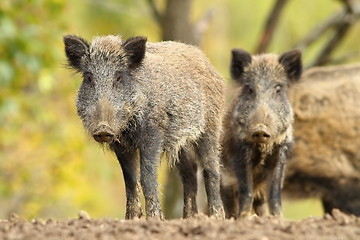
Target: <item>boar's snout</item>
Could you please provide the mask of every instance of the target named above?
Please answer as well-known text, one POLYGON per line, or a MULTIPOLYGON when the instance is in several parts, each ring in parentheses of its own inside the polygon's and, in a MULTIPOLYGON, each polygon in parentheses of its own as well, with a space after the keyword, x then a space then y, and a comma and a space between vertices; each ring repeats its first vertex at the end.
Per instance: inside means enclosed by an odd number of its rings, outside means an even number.
POLYGON ((259 128, 255 130, 254 130, 251 135, 253 141, 257 143, 266 143, 270 140, 271 136, 269 132, 265 129, 267 128, 259 128))
POLYGON ((96 130, 93 135, 93 138, 98 142, 102 143, 106 143, 110 142, 114 139, 114 135, 115 136, 113 131, 108 125, 104 124, 100 124, 96 130))

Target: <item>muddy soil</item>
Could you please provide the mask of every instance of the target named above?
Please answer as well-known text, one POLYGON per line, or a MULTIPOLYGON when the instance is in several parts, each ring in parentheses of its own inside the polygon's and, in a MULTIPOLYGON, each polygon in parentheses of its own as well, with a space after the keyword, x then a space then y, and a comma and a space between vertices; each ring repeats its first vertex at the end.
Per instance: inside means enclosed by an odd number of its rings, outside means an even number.
POLYGON ((287 239, 291 240, 294 239, 339 240, 343 239, 350 240, 360 240, 360 218, 344 214, 338 210, 333 210, 333 216, 327 215, 321 218, 309 218, 299 221, 291 221, 278 218, 266 217, 253 217, 248 219, 236 220, 218 220, 201 215, 191 219, 185 220, 181 219, 164 221, 154 220, 147 221, 143 219, 133 220, 99 219, 92 219, 88 217, 86 213, 81 213, 77 219, 59 220, 47 219, 49 220, 40 220, 40 219, 28 221, 13 215, 9 220, 0 220, 0 239, 5 240, 13 240, 24 239, 28 240, 57 239, 68 240, 72 239, 81 240, 85 240, 102 239, 106 240, 119 239, 132 239, 136 240, 161 239, 169 240, 190 239, 197 239, 201 240, 210 239, 222 240, 241 239, 248 240, 287 239))

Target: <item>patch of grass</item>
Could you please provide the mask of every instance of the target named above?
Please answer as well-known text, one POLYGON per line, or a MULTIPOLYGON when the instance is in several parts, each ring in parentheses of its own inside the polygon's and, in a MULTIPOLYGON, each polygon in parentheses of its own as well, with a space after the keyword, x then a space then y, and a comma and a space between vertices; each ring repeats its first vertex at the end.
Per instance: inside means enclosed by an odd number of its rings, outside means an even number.
POLYGON ((300 220, 308 217, 315 216, 323 216, 324 213, 320 199, 314 198, 310 198, 312 199, 296 200, 284 200, 283 203, 283 214, 285 219, 294 220, 300 220))

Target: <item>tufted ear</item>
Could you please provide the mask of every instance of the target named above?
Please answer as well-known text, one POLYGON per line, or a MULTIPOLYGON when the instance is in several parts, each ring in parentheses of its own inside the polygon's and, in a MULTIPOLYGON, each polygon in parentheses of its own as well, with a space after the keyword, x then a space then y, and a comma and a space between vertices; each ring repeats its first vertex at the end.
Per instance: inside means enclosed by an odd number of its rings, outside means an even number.
POLYGON ((88 52, 89 46, 90 46, 88 42, 82 38, 74 35, 67 35, 63 37, 63 39, 65 47, 65 52, 67 57, 68 65, 73 68, 77 70, 81 70, 80 69, 81 58, 88 52))
POLYGON ((126 40, 122 43, 122 45, 125 51, 130 63, 129 66, 130 68, 134 68, 140 65, 145 55, 147 38, 145 37, 140 36, 136 37, 133 37, 126 40))
POLYGON ((302 67, 301 52, 298 50, 292 50, 282 54, 279 58, 279 63, 283 65, 284 68, 287 75, 288 79, 292 82, 299 80, 301 76, 302 72, 302 67))
POLYGON ((231 76, 234 80, 239 81, 241 77, 244 72, 245 67, 249 65, 251 63, 252 59, 252 58, 251 54, 250 54, 244 50, 240 49, 233 49, 232 52, 231 66, 230 67, 231 76))

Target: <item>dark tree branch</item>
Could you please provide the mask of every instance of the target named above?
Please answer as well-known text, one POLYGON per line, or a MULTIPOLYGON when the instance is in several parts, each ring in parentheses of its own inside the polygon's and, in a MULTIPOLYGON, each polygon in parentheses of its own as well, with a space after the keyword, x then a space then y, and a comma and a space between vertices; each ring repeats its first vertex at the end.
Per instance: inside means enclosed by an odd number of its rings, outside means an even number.
POLYGON ((343 40, 353 24, 354 24, 356 17, 357 19, 360 15, 360 9, 359 5, 355 8, 352 4, 350 0, 341 0, 344 4, 344 9, 343 11, 345 14, 342 19, 342 21, 335 26, 334 34, 333 35, 325 45, 313 62, 310 66, 310 67, 315 66, 319 66, 324 65, 330 61, 330 57, 331 55, 334 51, 340 44, 342 40, 343 40))
POLYGON ((160 26, 162 23, 162 15, 157 8, 156 5, 153 0, 147 0, 149 6, 151 11, 154 18, 160 26))
POLYGON ((300 42, 293 47, 298 49, 303 50, 309 46, 313 43, 323 34, 330 29, 340 25, 341 23, 342 25, 344 21, 348 21, 347 20, 346 16, 351 12, 354 16, 354 18, 359 18, 360 16, 360 4, 355 4, 354 7, 349 8, 349 4, 350 3, 345 0, 347 3, 344 9, 343 9, 331 16, 326 20, 311 30, 307 36, 302 39, 304 40, 298 41, 300 42))
POLYGON ((267 19, 262 36, 261 37, 259 44, 256 50, 256 53, 262 53, 266 51, 271 41, 274 32, 276 28, 282 11, 285 5, 288 1, 289 0, 276 0, 276 2, 270 14, 267 19))
POLYGON ((338 27, 336 31, 330 39, 325 45, 313 62, 309 67, 315 66, 319 66, 324 65, 330 61, 330 56, 334 51, 339 44, 344 38, 349 30, 351 26, 351 24, 342 24, 342 25, 338 27))
POLYGON ((340 0, 344 5, 346 12, 348 12, 350 14, 354 14, 353 7, 353 1, 351 0, 340 0))
POLYGON ((345 13, 343 10, 339 12, 330 17, 322 23, 317 26, 310 31, 308 35, 301 40, 298 44, 293 47, 300 50, 303 50, 309 46, 313 43, 323 34, 328 30, 339 24, 344 21, 343 20, 345 15, 345 13))

